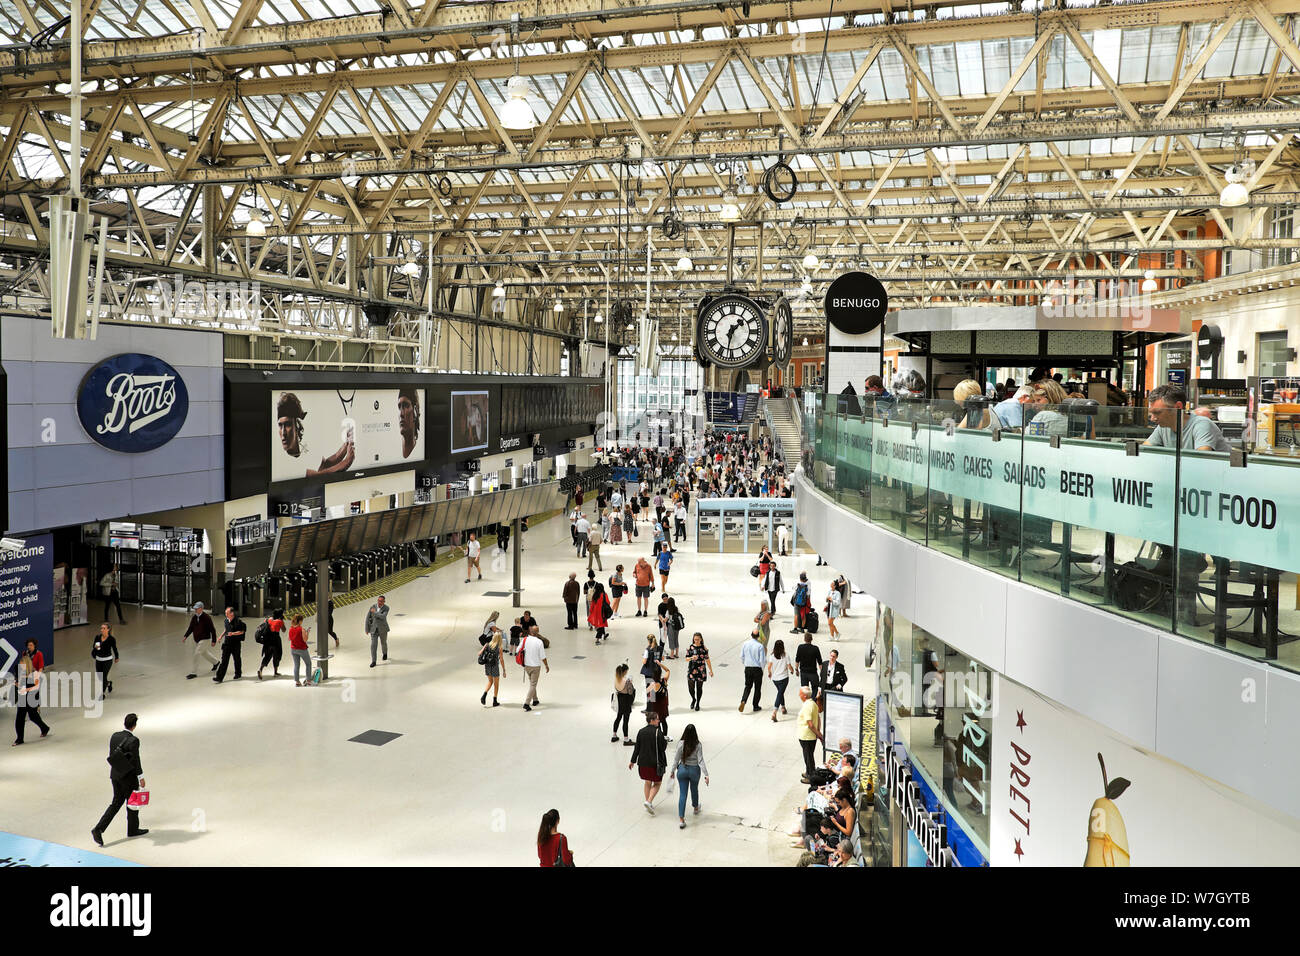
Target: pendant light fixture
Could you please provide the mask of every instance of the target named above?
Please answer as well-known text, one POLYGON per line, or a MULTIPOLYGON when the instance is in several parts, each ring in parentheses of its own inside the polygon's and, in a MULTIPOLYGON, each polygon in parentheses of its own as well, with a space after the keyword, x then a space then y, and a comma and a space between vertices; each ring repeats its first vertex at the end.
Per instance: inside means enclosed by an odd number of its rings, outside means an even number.
POLYGON ((507 98, 498 116, 502 126, 508 130, 530 130, 536 126, 536 117, 529 101, 530 86, 527 78, 516 74, 509 79, 507 86, 507 98))
POLYGON ((816 271, 820 266, 820 261, 817 255, 810 251, 803 257, 802 264, 805 269, 811 271, 816 271))
POLYGON ((734 188, 729 187, 722 195, 722 205, 719 214, 720 221, 730 223, 737 222, 741 217, 741 212, 738 197, 734 188))
POLYGON ((518 49, 519 33, 518 13, 512 15, 511 31, 512 49, 514 57, 514 73, 508 81, 506 100, 498 114, 498 118, 502 126, 508 130, 532 130, 538 123, 529 99, 530 85, 528 78, 519 75, 519 53, 518 49))
POLYGON ((493 289, 492 296, 494 298, 504 298, 506 294, 504 284, 502 280, 497 280, 493 289))
POLYGON ((1140 288, 1142 293, 1150 293, 1158 290, 1158 283, 1152 270, 1147 270, 1144 275, 1140 288))
POLYGON ((684 254, 678 259, 676 266, 676 271, 681 272, 688 272, 693 270, 694 266, 692 259, 688 255, 684 254))
MULTIPOLYGON (((1226 183, 1220 194, 1220 205, 1224 207, 1239 207, 1245 205, 1249 198, 1249 190, 1247 184, 1255 174, 1256 166, 1253 160, 1245 159, 1240 160, 1229 167, 1225 174, 1226 183)), ((1244 150, 1240 140, 1238 144, 1239 154, 1244 150)))

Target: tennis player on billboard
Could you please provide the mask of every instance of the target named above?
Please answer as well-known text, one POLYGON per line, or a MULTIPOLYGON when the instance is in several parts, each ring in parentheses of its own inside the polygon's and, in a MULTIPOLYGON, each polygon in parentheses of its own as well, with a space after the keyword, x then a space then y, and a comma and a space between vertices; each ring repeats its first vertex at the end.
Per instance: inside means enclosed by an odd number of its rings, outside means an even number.
POLYGON ((347 390, 316 389, 281 393, 275 407, 278 447, 272 457, 272 481, 341 474, 354 470, 398 465, 413 458, 421 461, 424 456, 419 452, 420 410, 423 403, 423 389, 403 389, 347 390), (320 459, 317 467, 309 465, 319 453, 312 446, 312 439, 323 442, 335 426, 340 444, 320 459))

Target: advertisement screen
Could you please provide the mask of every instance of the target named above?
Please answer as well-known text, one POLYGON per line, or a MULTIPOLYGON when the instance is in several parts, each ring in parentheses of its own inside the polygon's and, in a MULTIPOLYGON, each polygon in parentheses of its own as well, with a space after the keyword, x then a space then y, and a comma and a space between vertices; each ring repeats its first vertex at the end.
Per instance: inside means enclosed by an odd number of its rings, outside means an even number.
MULTIPOLYGON (((273 418, 272 481, 324 476, 424 461, 420 415, 425 396, 424 389, 342 389, 305 389, 272 393, 271 413, 273 418)), ((482 406, 483 432, 486 436, 486 397, 482 406)))
POLYGON ((489 391, 451 391, 451 454, 488 448, 489 422, 489 391))

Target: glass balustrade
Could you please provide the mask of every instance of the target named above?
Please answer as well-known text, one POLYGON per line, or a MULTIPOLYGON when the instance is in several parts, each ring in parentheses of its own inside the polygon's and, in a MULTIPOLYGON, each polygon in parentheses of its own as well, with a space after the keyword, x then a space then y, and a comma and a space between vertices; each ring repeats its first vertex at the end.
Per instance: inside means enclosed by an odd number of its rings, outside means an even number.
POLYGON ((1300 668, 1300 457, 1181 448, 1184 436, 1194 434, 1184 419, 1163 432, 1165 445, 1145 443, 1156 433, 1144 409, 1068 404, 1057 406, 1027 404, 995 414, 986 406, 831 395, 807 401, 801 414, 805 476, 832 500, 886 530, 959 559, 1056 594, 1292 670, 1300 668))

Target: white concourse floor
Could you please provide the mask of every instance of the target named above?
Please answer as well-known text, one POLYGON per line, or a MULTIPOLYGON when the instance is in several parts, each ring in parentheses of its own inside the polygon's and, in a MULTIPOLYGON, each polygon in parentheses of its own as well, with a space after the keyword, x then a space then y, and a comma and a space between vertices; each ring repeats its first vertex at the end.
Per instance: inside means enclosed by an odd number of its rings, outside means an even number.
MULTIPOLYGON (((717 673, 707 684, 701 713, 690 712, 683 659, 671 662, 669 729, 674 740, 693 721, 703 742, 712 785, 701 788, 702 813, 677 827, 676 793, 661 792, 653 818, 642 808, 641 781, 627 766, 632 748, 610 742, 613 667, 627 659, 635 673, 651 620, 634 618, 635 601, 629 593, 606 645, 595 647, 591 630, 567 631, 560 589, 570 570, 585 579, 586 561, 575 558, 566 519, 557 516, 536 526, 524 539, 524 600, 551 641, 550 670, 539 682, 539 709, 522 711, 522 670, 509 661, 498 709, 479 705, 485 681, 476 636, 492 609, 506 626, 516 615, 509 598, 483 596, 510 588, 509 560, 484 552, 484 581, 463 584, 464 563, 456 563, 391 593, 390 660, 371 670, 362 624, 368 603, 339 609, 335 628, 343 642, 331 664, 332 680, 318 688, 295 688, 287 648, 279 679, 256 681, 258 645, 246 641, 243 680, 214 685, 207 674, 186 681, 192 645, 181 642, 186 614, 127 607, 128 625, 116 629, 122 657, 112 674, 115 689, 97 719, 72 708, 43 708, 53 733, 44 741, 29 723, 24 747, 0 749, 0 802, 7 808, 0 830, 93 850, 89 831, 110 800, 106 741, 128 711, 138 712, 144 771, 154 805, 141 814, 149 835, 126 840, 124 811, 106 834, 104 853, 150 865, 536 865, 535 835, 543 811, 555 807, 579 865, 790 865, 797 856, 785 835, 802 765, 796 737, 797 686, 789 687, 789 715, 774 725, 768 715, 775 688, 765 681, 763 714, 737 713, 744 677, 738 653, 761 599, 746 555, 696 554, 693 540, 679 545, 668 588, 686 616, 686 633, 702 631, 717 673), (382 747, 348 741, 368 729, 402 734, 382 747)), ((875 613, 870 599, 856 594, 839 645, 853 692, 866 691, 862 662, 875 613)), ((89 663, 91 626, 58 632, 54 670, 83 670, 89 663)), ((803 554, 779 561, 788 590, 806 569, 818 608, 835 573, 803 554)), ((649 553, 648 524, 634 545, 604 545, 605 579, 618 562, 629 580, 637 555, 649 553)), ((782 596, 772 634, 792 649, 790 592, 782 596)), ((824 620, 816 640, 826 655, 831 648, 824 620)), ((633 735, 644 719, 633 713, 633 735)))

